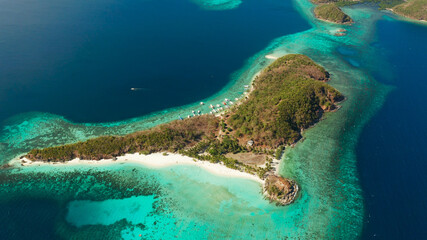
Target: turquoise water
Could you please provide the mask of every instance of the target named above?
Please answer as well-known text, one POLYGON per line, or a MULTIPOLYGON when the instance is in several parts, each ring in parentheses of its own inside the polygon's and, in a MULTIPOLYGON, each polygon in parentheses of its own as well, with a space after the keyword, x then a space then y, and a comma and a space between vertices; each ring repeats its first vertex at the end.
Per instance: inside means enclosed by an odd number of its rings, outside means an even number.
POLYGON ((70 202, 68 205, 68 212, 66 216, 66 221, 77 227, 81 227, 85 225, 110 225, 123 219, 125 219, 134 225, 145 223, 149 213, 153 211, 154 195, 149 196, 141 196, 122 199, 111 199, 103 201, 78 200, 70 202))
MULTIPOLYGON (((218 93, 204 100, 208 104, 217 102, 226 97, 240 97, 243 85, 248 84, 256 73, 272 61, 265 58, 267 54, 279 56, 289 53, 300 53, 308 55, 332 73, 331 84, 342 92, 347 98, 338 112, 327 114, 322 122, 304 132, 304 140, 292 148, 286 149, 279 171, 282 175, 296 179, 302 188, 300 197, 293 205, 278 208, 262 198, 259 183, 243 179, 230 179, 212 175, 201 169, 189 166, 177 166, 154 170, 131 164, 97 167, 36 167, 3 171, 0 174, 0 183, 3 190, 1 204, 8 211, 1 215, 6 219, 32 214, 33 206, 23 207, 18 211, 10 205, 23 199, 37 200, 44 206, 42 216, 54 216, 55 220, 41 218, 40 223, 48 228, 51 238, 80 238, 89 236, 93 238, 128 239, 142 238, 155 239, 216 239, 221 238, 260 239, 356 239, 361 236, 364 218, 363 194, 359 184, 355 151, 359 135, 363 127, 382 105, 392 88, 376 81, 371 74, 374 69, 382 68, 385 73, 390 67, 386 60, 382 58, 376 45, 376 20, 383 18, 383 14, 368 6, 354 6, 343 9, 357 22, 353 25, 343 27, 348 30, 348 35, 341 37, 333 36, 338 26, 318 21, 311 14, 312 4, 304 0, 295 0, 295 7, 313 27, 306 31, 288 35, 272 40, 268 46, 247 60, 244 66, 232 75, 232 80, 218 93)), ((150 115, 114 123, 76 124, 60 116, 44 113, 26 113, 7 120, 0 136, 1 157, 6 161, 34 147, 42 147, 77 141, 104 134, 124 134, 170 121, 198 106, 198 102, 186 106, 166 110, 150 115)), ((239 1, 193 1, 201 4, 201 9, 230 11, 244 5, 239 1)), ((20 232, 12 227, 6 234, 16 239, 25 237, 26 232, 20 232)))
POLYGON ((242 4, 242 0, 191 0, 197 4, 202 8, 206 10, 228 10, 236 8, 241 4, 242 4))

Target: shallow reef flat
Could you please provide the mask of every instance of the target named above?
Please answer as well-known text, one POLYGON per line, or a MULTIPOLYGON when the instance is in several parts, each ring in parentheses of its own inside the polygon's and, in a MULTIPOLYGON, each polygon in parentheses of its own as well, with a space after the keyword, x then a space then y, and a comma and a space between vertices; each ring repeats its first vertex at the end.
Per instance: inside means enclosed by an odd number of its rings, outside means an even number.
POLYGON ((202 8, 208 10, 228 10, 236 8, 242 3, 242 0, 190 0, 197 4, 202 8))

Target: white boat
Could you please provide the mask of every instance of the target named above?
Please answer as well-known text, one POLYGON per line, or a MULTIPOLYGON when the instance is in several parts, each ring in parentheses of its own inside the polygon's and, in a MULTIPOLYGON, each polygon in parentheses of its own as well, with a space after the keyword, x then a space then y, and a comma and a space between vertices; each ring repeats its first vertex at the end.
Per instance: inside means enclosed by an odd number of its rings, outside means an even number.
POLYGON ((204 102, 200 102, 200 105, 204 105, 204 102))
POLYGON ((222 105, 218 104, 215 106, 219 108, 219 107, 222 105))
POLYGON ((238 101, 240 99, 236 98, 235 97, 235 101, 238 101))

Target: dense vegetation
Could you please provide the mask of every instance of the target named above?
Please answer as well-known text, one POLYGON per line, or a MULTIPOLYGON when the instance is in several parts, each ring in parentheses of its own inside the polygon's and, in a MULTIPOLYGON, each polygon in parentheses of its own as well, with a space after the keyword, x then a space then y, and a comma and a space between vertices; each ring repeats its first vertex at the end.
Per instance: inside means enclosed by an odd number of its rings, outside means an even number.
POLYGON ((314 12, 316 17, 320 19, 336 23, 345 24, 351 23, 354 21, 346 14, 334 3, 329 3, 327 4, 322 4, 315 7, 314 12))
POLYGON ((321 4, 314 9, 316 17, 326 20, 335 22, 333 19, 339 20, 341 16, 338 13, 337 9, 331 10, 321 9, 320 7, 329 5, 330 4, 334 4, 337 8, 349 5, 357 4, 362 3, 372 3, 378 5, 378 8, 382 10, 385 9, 391 9, 397 14, 410 18, 417 20, 422 20, 427 21, 427 0, 312 0, 312 2, 316 4, 321 4))
POLYGON ((35 149, 30 151, 27 155, 29 159, 49 161, 65 161, 74 159, 74 158, 98 160, 111 158, 129 153, 134 153, 138 152, 146 154, 163 151, 175 152, 186 147, 191 147, 201 140, 214 137, 215 132, 218 126, 218 119, 212 116, 202 116, 198 118, 188 119, 184 121, 177 121, 154 128, 150 130, 135 133, 124 136, 104 136, 77 143, 42 149, 35 149))
POLYGON ((257 153, 261 151, 279 159, 283 149, 281 145, 292 143, 299 139, 301 130, 314 124, 321 116, 324 111, 329 111, 335 109, 335 102, 342 100, 344 96, 326 83, 330 75, 320 66, 304 55, 291 54, 277 60, 264 70, 254 83, 254 90, 244 102, 230 110, 229 114, 220 118, 213 116, 206 115, 164 124, 149 130, 138 132, 124 136, 104 136, 77 143, 42 149, 33 149, 26 155, 27 159, 46 161, 67 161, 75 158, 96 160, 113 158, 128 153, 136 153, 147 154, 157 152, 177 152, 201 160, 211 161, 215 163, 220 162, 231 168, 255 174, 263 178, 266 172, 270 171, 272 159, 268 158, 266 162, 266 167, 251 166, 225 156, 228 153, 252 152, 257 153), (248 139, 254 140, 253 146, 245 146, 248 139))
POLYGON ((403 0, 363 0, 362 3, 364 3, 364 2, 377 4, 380 10, 385 10, 383 9, 391 8, 395 6, 404 2, 406 2, 403 0))
POLYGON ((427 21, 427 0, 410 0, 406 2, 396 6, 393 9, 394 12, 403 16, 418 20, 422 20, 427 21))
POLYGON ((240 144, 245 144, 247 140, 252 139, 255 145, 273 149, 284 144, 291 144, 300 138, 301 129, 307 128, 318 120, 324 111, 329 111, 335 108, 334 103, 343 99, 343 96, 333 88, 324 82, 328 80, 329 75, 324 68, 316 64, 309 58, 303 55, 291 54, 278 59, 263 71, 261 75, 255 80, 254 89, 247 101, 242 104, 239 108, 227 117, 227 123, 233 130, 231 134, 240 140, 240 144))
POLYGON ((427 21, 427 0, 368 0, 312 0, 312 2, 316 4, 333 3, 339 7, 361 3, 373 3, 378 5, 379 9, 391 9, 397 14, 410 18, 417 20, 422 20, 427 21))
POLYGON ((378 5, 379 9, 384 9, 393 7, 404 2, 403 0, 312 0, 312 2, 316 4, 327 3, 334 3, 339 7, 351 5, 362 3, 373 3, 378 5))

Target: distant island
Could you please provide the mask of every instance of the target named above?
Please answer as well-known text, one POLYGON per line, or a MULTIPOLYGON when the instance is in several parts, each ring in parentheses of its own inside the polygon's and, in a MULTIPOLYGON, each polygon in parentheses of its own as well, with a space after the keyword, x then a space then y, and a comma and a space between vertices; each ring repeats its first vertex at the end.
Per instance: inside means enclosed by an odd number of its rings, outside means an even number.
POLYGON ((397 5, 390 9, 395 13, 415 20, 423 21, 427 21, 427 0, 409 0, 397 5))
POLYGON ((322 20, 339 24, 350 24, 354 22, 351 17, 346 14, 338 7, 336 3, 323 3, 321 4, 320 4, 314 8, 314 14, 317 18, 322 20))
MULTIPOLYGON (((145 155, 158 152, 171 153, 177 153, 199 160, 223 164, 229 168, 256 175, 264 181, 263 191, 268 199, 280 205, 286 205, 294 201, 297 195, 299 187, 294 180, 276 176, 272 162, 280 160, 284 148, 296 143, 302 137, 300 132, 318 122, 324 113, 338 109, 337 103, 344 100, 344 96, 325 82, 329 80, 329 73, 322 67, 306 56, 297 54, 290 54, 278 59, 261 72, 259 76, 254 79, 251 90, 247 97, 238 103, 234 104, 225 112, 216 116, 207 114, 175 121, 157 126, 151 129, 122 136, 104 136, 77 143, 41 149, 34 149, 21 158, 32 161, 53 162, 66 162, 75 159, 96 160, 111 159, 128 154, 137 153, 145 155)), ((223 104, 231 102, 226 99, 223 104)))
POLYGON ((427 21, 427 0, 310 0, 315 4, 320 4, 314 8, 315 16, 320 19, 327 21, 344 24, 345 23, 350 23, 347 21, 352 21, 350 17, 346 15, 342 11, 339 7, 357 4, 362 3, 373 3, 378 5, 379 9, 383 10, 387 9, 399 15, 412 19, 420 21, 427 21))

